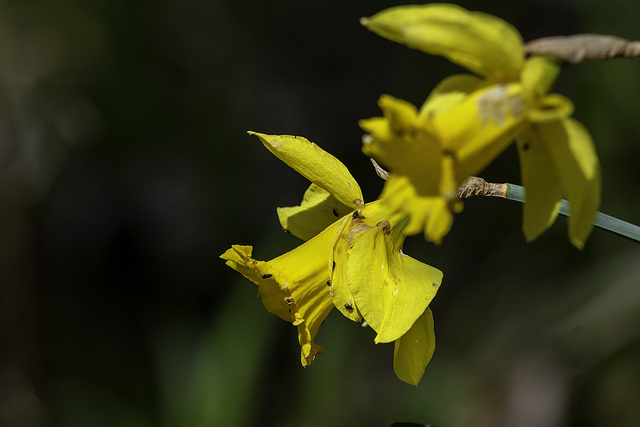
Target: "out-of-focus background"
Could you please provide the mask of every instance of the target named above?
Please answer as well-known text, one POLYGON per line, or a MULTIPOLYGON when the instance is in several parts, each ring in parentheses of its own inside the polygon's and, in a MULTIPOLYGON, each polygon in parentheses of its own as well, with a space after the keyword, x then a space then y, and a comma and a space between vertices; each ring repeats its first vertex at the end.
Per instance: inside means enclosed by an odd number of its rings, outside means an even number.
MULTIPOLYGON (((358 19, 400 2, 373 0, 344 2, 159 0, 3 0, 0 4, 0 426, 386 426, 402 420, 444 426, 637 426, 640 418, 640 246, 596 229, 582 252, 569 245, 564 217, 539 239, 527 245, 521 231, 521 205, 500 199, 470 199, 440 248, 417 237, 408 240, 404 251, 445 271, 444 283, 432 306, 436 321, 437 351, 417 389, 398 380, 392 370, 393 345, 373 345, 373 333, 332 312, 316 339, 326 350, 311 368, 301 368, 295 328, 265 311, 252 284, 224 265, 218 256, 232 244, 253 244, 255 257, 268 260, 300 244, 295 237, 281 233, 274 208, 298 204, 308 183, 267 151, 247 130, 305 136, 344 161, 361 185, 368 201, 376 198, 383 184, 360 151, 359 119, 378 115, 377 97, 385 92, 420 105, 438 80, 461 69, 443 60, 379 38, 359 25, 358 19)), ((603 167, 603 212, 640 224, 638 191, 640 60, 618 60, 566 68, 555 89, 575 101, 575 116, 592 132, 603 167)), ((640 39, 640 3, 632 1, 468 1, 462 6, 495 14, 514 24, 528 41, 541 36, 590 32, 640 39)), ((511 146, 481 175, 490 181, 520 183, 517 153, 511 146)))

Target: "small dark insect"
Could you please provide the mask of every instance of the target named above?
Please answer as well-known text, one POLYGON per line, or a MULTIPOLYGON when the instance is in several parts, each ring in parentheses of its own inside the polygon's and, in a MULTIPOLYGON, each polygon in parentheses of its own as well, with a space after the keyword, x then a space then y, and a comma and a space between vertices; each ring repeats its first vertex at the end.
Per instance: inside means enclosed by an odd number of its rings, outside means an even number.
POLYGON ((530 147, 529 143, 524 143, 523 146, 523 150, 526 151, 530 148, 530 147))
POLYGON ((332 210, 332 212, 335 217, 339 217, 339 215, 335 208, 332 210))
POLYGON ((261 276, 263 279, 267 279, 272 277, 272 274, 265 274, 261 276))
POLYGON ((351 301, 348 302, 350 303, 345 304, 345 308, 349 311, 352 311, 353 310, 353 306, 351 301))
POLYGON ((352 218, 355 219, 364 219, 366 218, 362 215, 361 214, 361 210, 357 210, 353 213, 352 218))
POLYGON ((331 280, 327 280, 326 284, 329 286, 331 286, 331 280))
POLYGON ((293 298, 291 297, 285 297, 285 300, 286 304, 290 304, 289 305, 293 303, 293 298))

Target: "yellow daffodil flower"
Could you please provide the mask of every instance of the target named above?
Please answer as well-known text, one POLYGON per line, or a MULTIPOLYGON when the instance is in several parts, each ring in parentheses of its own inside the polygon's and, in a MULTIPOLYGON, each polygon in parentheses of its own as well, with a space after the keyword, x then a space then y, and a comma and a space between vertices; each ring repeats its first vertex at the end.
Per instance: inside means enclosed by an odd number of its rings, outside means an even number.
POLYGON ((278 215, 283 228, 306 241, 295 249, 270 261, 258 261, 253 258, 251 246, 234 245, 221 256, 228 265, 256 284, 266 310, 297 326, 303 366, 312 365, 316 355, 324 351, 314 340, 320 326, 334 306, 346 317, 354 321, 364 321, 376 331, 375 342, 395 342, 394 369, 399 379, 415 385, 419 382, 435 348, 432 313, 428 307, 441 283, 442 272, 401 253, 409 218, 404 214, 389 215, 386 206, 380 202, 364 203, 360 188, 347 169, 339 160, 302 137, 268 135, 254 133, 270 151, 312 182, 299 206, 278 209, 278 215))
POLYGON ((383 95, 379 103, 384 116, 361 121, 361 127, 369 134, 364 140, 363 151, 387 166, 395 177, 387 182, 382 198, 388 201, 391 210, 405 210, 413 216, 407 232, 416 233, 423 229, 427 238, 438 243, 449 230, 454 212, 462 209, 452 195, 464 179, 479 172, 516 139, 522 168, 522 179, 527 191, 527 202, 524 206, 523 229, 527 240, 533 240, 551 225, 557 216, 561 198, 565 196, 570 202, 569 239, 580 249, 590 233, 600 198, 600 175, 598 161, 590 134, 571 117, 573 104, 561 95, 548 93, 560 69, 560 61, 552 57, 525 58, 521 36, 510 24, 496 17, 479 12, 471 12, 455 5, 435 4, 393 7, 361 21, 367 28, 384 37, 431 54, 441 55, 471 71, 477 75, 455 75, 445 79, 436 87, 419 111, 406 102, 383 95), (430 206, 434 204, 441 206, 438 215, 430 206))

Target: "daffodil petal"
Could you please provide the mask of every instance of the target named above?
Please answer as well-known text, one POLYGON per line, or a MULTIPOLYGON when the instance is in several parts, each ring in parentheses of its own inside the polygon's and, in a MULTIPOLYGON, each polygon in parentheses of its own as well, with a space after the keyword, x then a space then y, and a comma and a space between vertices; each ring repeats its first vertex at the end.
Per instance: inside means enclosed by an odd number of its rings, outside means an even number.
POLYGON ((452 226, 454 213, 458 213, 462 211, 462 202, 458 200, 447 200, 442 197, 436 197, 428 199, 428 204, 423 208, 425 221, 424 234, 426 240, 431 241, 436 245, 440 245, 444 237, 450 230, 452 226))
POLYGON ((313 341, 318 329, 333 307, 327 284, 329 273, 327 266, 327 256, 339 225, 337 221, 315 237, 289 252, 267 262, 252 259, 252 246, 234 245, 220 257, 228 262, 226 264, 259 286, 259 296, 268 311, 293 324, 298 329, 298 340, 301 347, 301 362, 303 366, 312 365, 316 354, 320 354, 325 350, 313 341))
POLYGON ((363 140, 362 150, 367 156, 372 157, 388 168, 392 173, 409 175, 421 194, 437 196, 439 187, 441 150, 436 140, 429 134, 428 129, 421 126, 417 119, 417 109, 407 102, 384 94, 379 100, 379 104, 384 114, 384 118, 375 118, 359 121, 360 126, 369 134, 363 140))
POLYGON ((375 201, 367 204, 361 209, 342 219, 338 231, 335 236, 330 256, 330 263, 329 268, 331 272, 330 291, 334 305, 344 316, 355 322, 361 322, 363 318, 356 301, 349 287, 347 273, 347 268, 350 258, 350 250, 357 239, 366 231, 379 222, 384 220, 388 214, 388 210, 384 204, 379 201, 375 201))
POLYGON ((482 85, 484 81, 476 76, 469 74, 456 74, 443 79, 434 89, 427 98, 420 109, 419 116, 425 120, 429 121, 438 115, 446 112, 459 103, 471 93, 482 85))
POLYGON ((406 176, 392 174, 386 182, 380 197, 389 208, 390 212, 407 212, 410 216, 410 221, 405 231, 407 235, 417 234, 423 232, 426 240, 431 241, 438 245, 450 230, 453 222, 453 213, 461 212, 462 202, 458 200, 447 200, 439 195, 424 196, 419 193, 411 180, 406 176))
POLYGON ((528 117, 531 122, 540 123, 556 121, 568 118, 572 115, 574 108, 573 104, 571 100, 559 94, 550 94, 543 97, 536 102, 529 111, 528 117))
POLYGON ((481 12, 472 12, 456 5, 433 3, 435 4, 400 6, 389 8, 361 21, 367 28, 381 36, 431 54, 441 55, 477 74, 499 81, 513 81, 517 79, 524 62, 524 55, 522 38, 516 29, 504 20, 481 12))
POLYGON ((303 198, 302 203, 298 206, 277 208, 277 212, 281 225, 283 229, 301 239, 306 241, 315 236, 339 218, 351 212, 353 209, 339 202, 328 192, 315 184, 312 183, 306 191, 303 198))
POLYGON ((315 144, 302 137, 283 135, 268 135, 249 131, 249 134, 257 136, 266 148, 277 157, 306 178, 331 194, 335 199, 348 206, 355 208, 362 204, 363 200, 361 189, 345 165, 332 155, 325 151, 315 144))
POLYGON ((391 132, 395 134, 407 132, 415 125, 417 114, 417 110, 415 106, 407 101, 387 95, 382 95, 379 100, 378 103, 381 109, 385 114, 389 121, 390 128, 391 132))
POLYGON ((526 117, 526 101, 520 84, 502 84, 485 87, 475 91, 463 101, 443 114, 436 117, 434 123, 441 144, 445 152, 449 152, 456 157, 456 174, 459 184, 468 177, 479 172, 511 143, 516 135, 524 126, 526 117))
POLYGON ((534 56, 526 60, 522 69, 520 79, 525 89, 526 93, 532 96, 541 96, 547 93, 553 85, 559 75, 562 65, 562 61, 557 57, 550 55, 544 56, 534 56))
POLYGON ((555 168, 562 184, 563 192, 569 202, 570 216, 568 220, 569 226, 569 239, 575 247, 582 248, 593 227, 593 222, 600 203, 600 195, 601 187, 599 163, 592 140, 588 131, 578 122, 572 119, 566 119, 556 122, 540 124, 541 135, 554 161, 555 168))
POLYGON ((404 239, 404 228, 409 219, 404 215, 397 221, 385 222, 362 233, 350 248, 347 270, 348 283, 357 305, 365 320, 377 333, 376 342, 389 342, 394 341, 406 333, 425 310, 435 295, 441 283, 442 273, 433 267, 418 261, 402 253, 401 246, 404 239))
POLYGON ((560 181, 553 165, 553 160, 546 145, 543 140, 537 123, 521 133, 517 140, 517 144, 521 168, 522 183, 526 191, 526 198, 523 207, 523 231, 528 242, 532 241, 550 227, 556 219, 562 196, 560 181))
POLYGON ((423 375, 426 367, 430 361, 435 351, 435 343, 434 320, 431 310, 427 308, 406 333, 395 341, 394 350, 394 371, 399 379, 409 384, 417 386, 423 375))
POLYGON ((348 245, 348 234, 353 218, 350 216, 342 219, 338 233, 336 233, 330 255, 330 280, 328 283, 332 300, 334 305, 344 316, 353 321, 358 322, 362 322, 362 316, 351 292, 348 286, 347 277, 347 268, 348 260, 347 255, 348 245))

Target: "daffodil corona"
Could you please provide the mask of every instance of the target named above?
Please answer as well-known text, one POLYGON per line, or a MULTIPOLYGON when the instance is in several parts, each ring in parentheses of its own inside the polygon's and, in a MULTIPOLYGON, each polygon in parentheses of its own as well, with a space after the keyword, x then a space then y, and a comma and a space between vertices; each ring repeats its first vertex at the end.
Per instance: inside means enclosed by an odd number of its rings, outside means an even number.
POLYGON ((363 151, 389 168, 392 174, 382 195, 393 211, 406 211, 412 216, 408 233, 424 232, 427 239, 438 243, 451 227, 454 213, 461 209, 461 203, 454 198, 455 190, 468 176, 478 173, 515 139, 520 157, 523 183, 528 193, 524 208, 523 229, 527 240, 533 240, 551 225, 557 216, 562 195, 570 202, 569 239, 580 249, 590 233, 600 198, 600 177, 599 164, 590 135, 578 122, 570 118, 573 111, 573 104, 562 95, 548 93, 560 69, 560 61, 554 57, 540 56, 525 59, 521 35, 507 22, 488 14, 468 11, 456 5, 434 4, 392 7, 362 21, 363 25, 381 36, 431 54, 441 55, 471 71, 476 75, 454 75, 443 80, 434 90, 419 110, 411 104, 388 96, 381 97, 379 103, 384 116, 361 121, 361 127, 369 134, 364 138, 363 151))
POLYGON ((256 134, 270 151, 312 182, 299 206, 277 209, 282 227, 306 242, 291 251, 267 262, 254 259, 252 246, 234 245, 221 256, 233 268, 258 286, 258 294, 267 310, 297 327, 302 366, 312 365, 316 355, 325 351, 314 340, 320 326, 334 306, 346 317, 357 322, 365 321, 376 333, 375 341, 381 343, 394 342, 394 370, 401 380, 417 386, 435 349, 433 318, 429 305, 441 284, 442 272, 414 259, 401 252, 410 220, 406 212, 390 213, 386 203, 378 202, 364 203, 360 188, 347 169, 340 161, 303 137, 256 134))

